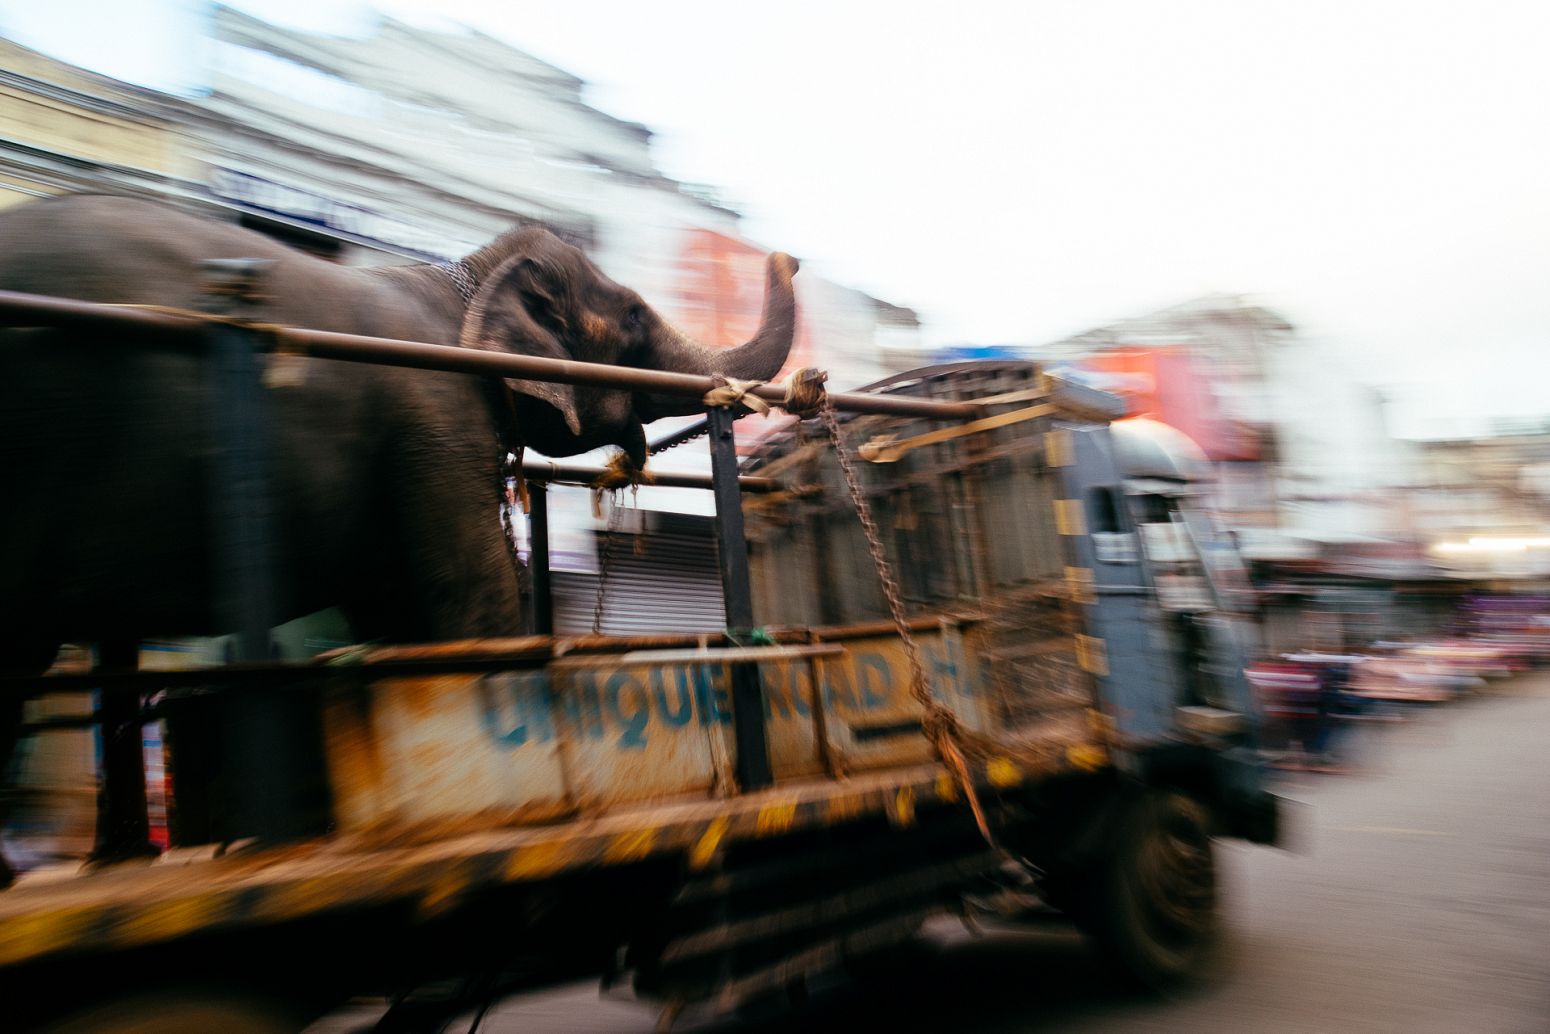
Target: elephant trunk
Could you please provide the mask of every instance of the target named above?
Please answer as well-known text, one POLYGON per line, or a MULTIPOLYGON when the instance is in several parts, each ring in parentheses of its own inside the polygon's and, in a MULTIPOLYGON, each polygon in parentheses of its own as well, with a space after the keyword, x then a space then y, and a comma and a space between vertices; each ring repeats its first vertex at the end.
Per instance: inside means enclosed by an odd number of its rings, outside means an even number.
MULTIPOLYGON (((743 345, 733 348, 707 347, 665 324, 648 367, 675 372, 702 375, 718 375, 741 380, 766 380, 776 375, 785 363, 794 339, 796 320, 796 309, 793 278, 799 267, 798 261, 785 253, 770 254, 766 266, 766 289, 760 325, 754 336, 743 345)), ((697 400, 642 393, 635 396, 635 410, 641 421, 648 422, 661 417, 699 413, 705 408, 697 400)))

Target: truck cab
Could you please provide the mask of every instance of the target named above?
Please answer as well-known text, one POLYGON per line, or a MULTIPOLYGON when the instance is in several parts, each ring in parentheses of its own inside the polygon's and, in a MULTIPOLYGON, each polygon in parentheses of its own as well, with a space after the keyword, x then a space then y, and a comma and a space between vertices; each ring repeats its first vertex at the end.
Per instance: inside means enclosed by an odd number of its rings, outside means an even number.
POLYGON ((1259 745, 1260 714, 1244 669, 1256 651, 1253 592, 1231 534, 1220 526, 1210 508, 1211 466, 1201 450, 1183 433, 1153 419, 1135 418, 1067 430, 1074 437, 1072 462, 1066 469, 1066 487, 1084 502, 1088 536, 1075 547, 1093 564, 1090 620, 1106 650, 1097 690, 1126 748, 1119 754, 1143 776, 1185 781, 1210 790, 1229 831, 1256 840, 1270 839, 1259 745))

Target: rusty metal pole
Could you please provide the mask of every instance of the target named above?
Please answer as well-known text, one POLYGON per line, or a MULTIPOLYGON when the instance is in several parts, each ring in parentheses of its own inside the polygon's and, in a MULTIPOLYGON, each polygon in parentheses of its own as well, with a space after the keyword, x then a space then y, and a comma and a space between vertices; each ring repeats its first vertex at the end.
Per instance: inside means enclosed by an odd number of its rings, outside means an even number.
MULTIPOLYGON (((211 386, 210 522, 215 616, 219 627, 236 633, 227 661, 262 662, 271 659, 271 628, 276 622, 273 552, 273 498, 270 467, 272 431, 262 355, 263 342, 257 332, 233 323, 213 323, 207 328, 211 386)), ((294 752, 286 729, 286 704, 277 693, 263 692, 224 695, 213 707, 218 727, 214 735, 225 756, 214 759, 224 785, 222 825, 227 836, 283 839, 291 827, 286 807, 294 752)), ((261 298, 263 277, 269 262, 238 258, 205 263, 207 307, 219 315, 239 315, 261 298)))
POLYGON ((531 576, 533 617, 533 632, 539 635, 553 635, 553 602, 550 561, 549 519, 547 504, 547 484, 529 481, 527 486, 530 506, 529 514, 530 548, 528 565, 531 576))
MULTIPOLYGON (((109 863, 159 854, 149 837, 140 692, 131 688, 105 688, 100 691, 101 776, 94 847, 90 857, 93 862, 109 863)), ((138 667, 139 643, 130 639, 98 643, 97 669, 116 672, 133 671, 138 667)))
MULTIPOLYGON (((697 399, 720 385, 711 377, 416 342, 295 328, 273 330, 272 343, 289 353, 327 359, 576 384, 623 388, 697 399)), ((162 347, 197 348, 206 325, 197 315, 141 310, 122 306, 0 291, 0 326, 71 326, 116 331, 124 343, 140 343, 149 336, 162 347)), ((827 397, 836 411, 920 417, 946 421, 972 420, 984 416, 983 406, 973 401, 947 401, 896 394, 831 392, 827 397)), ((1123 405, 1100 392, 1067 384, 1060 389, 1071 398, 1059 401, 1062 408, 1085 408, 1095 419, 1112 420, 1123 413, 1123 405)), ((785 386, 772 383, 751 388, 749 393, 779 406, 785 397, 785 386)))
MULTIPOLYGON (((710 408, 708 421, 718 545, 718 562, 722 582, 725 617, 730 635, 752 629, 754 618, 734 433, 736 414, 731 407, 710 408)), ((763 693, 757 665, 744 663, 731 666, 731 691, 736 752, 735 772, 739 787, 745 791, 766 787, 773 781, 768 751, 763 693)))
MULTIPOLYGON (((211 381, 212 472, 210 491, 215 603, 214 610, 221 627, 237 634, 235 661, 268 661, 270 630, 274 623, 274 595, 272 557, 272 507, 269 474, 271 432, 259 342, 255 332, 234 324, 214 323, 208 328, 211 381)), ((236 315, 259 296, 263 274, 269 262, 256 260, 209 261, 205 267, 208 309, 220 315, 236 315)))

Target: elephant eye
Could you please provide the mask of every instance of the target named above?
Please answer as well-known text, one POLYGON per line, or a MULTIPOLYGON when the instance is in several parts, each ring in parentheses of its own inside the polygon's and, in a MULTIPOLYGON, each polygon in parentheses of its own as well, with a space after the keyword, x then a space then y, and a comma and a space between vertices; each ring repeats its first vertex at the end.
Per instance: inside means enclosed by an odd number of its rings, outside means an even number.
POLYGON ((631 306, 628 310, 625 316, 625 326, 632 330, 638 330, 643 327, 645 320, 643 308, 639 306, 631 306))

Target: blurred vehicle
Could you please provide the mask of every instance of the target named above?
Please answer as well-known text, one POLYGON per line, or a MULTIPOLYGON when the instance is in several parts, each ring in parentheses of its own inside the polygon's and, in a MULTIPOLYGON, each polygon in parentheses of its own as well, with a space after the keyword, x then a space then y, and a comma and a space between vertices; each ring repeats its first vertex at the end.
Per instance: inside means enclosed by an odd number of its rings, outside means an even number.
POLYGON ((1367 659, 1356 669, 1351 692, 1366 699, 1403 704, 1423 704, 1444 703, 1483 687, 1486 681, 1476 671, 1476 659, 1428 646, 1403 645, 1386 647, 1380 643, 1374 648, 1385 651, 1367 659))

